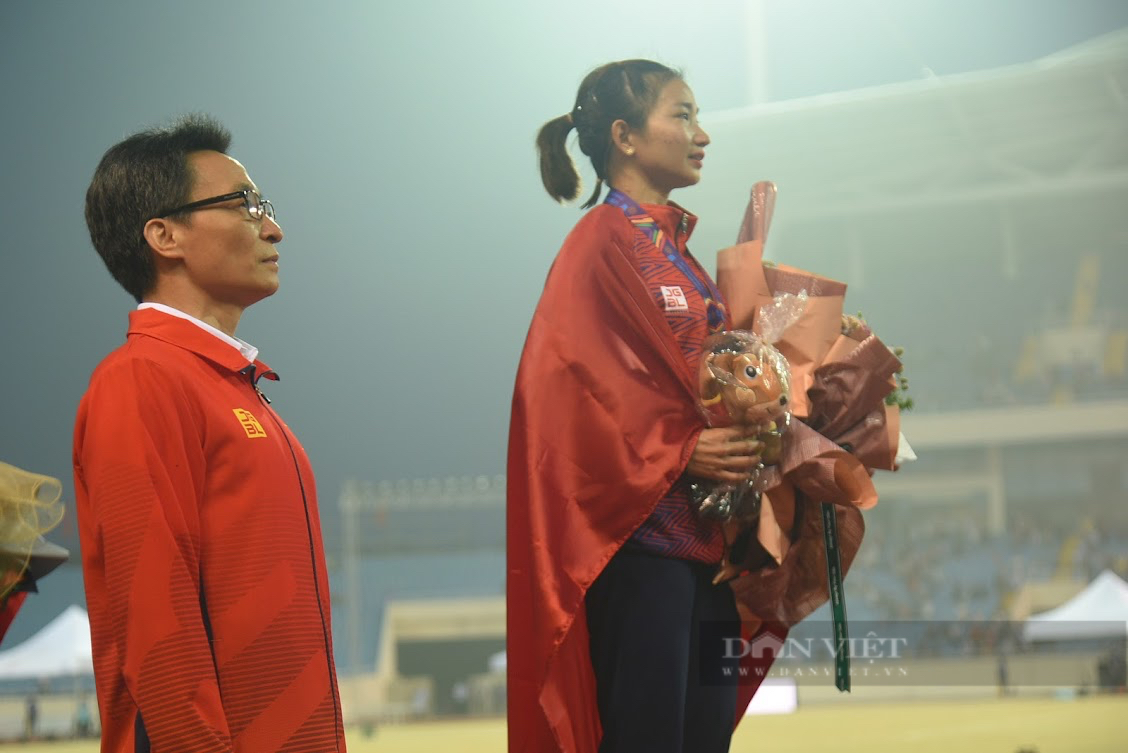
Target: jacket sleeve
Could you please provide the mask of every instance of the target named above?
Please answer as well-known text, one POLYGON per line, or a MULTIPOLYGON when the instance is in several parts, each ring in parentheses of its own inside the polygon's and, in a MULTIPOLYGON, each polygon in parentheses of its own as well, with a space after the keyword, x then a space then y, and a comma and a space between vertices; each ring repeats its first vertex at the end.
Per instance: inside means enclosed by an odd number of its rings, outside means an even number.
POLYGON ((123 360, 97 371, 77 416, 74 457, 77 504, 97 679, 104 722, 107 716, 144 731, 154 750, 201 751, 232 751, 232 746, 213 659, 200 566, 200 519, 206 467, 203 412, 187 379, 149 361, 123 360))

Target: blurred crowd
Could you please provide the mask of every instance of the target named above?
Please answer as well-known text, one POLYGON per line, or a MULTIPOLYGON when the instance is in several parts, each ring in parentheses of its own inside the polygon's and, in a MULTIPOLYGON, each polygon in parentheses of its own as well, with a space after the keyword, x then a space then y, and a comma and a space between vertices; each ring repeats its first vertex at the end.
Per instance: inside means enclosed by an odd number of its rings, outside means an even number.
POLYGON ((851 620, 920 621, 923 634, 915 649, 925 654, 979 654, 1015 650, 1021 646, 1020 627, 1030 608, 1019 597, 1025 587, 1052 581, 1073 581, 1080 587, 1107 569, 1124 578, 1128 577, 1128 530, 1117 528, 1112 522, 1082 518, 1064 524, 1027 515, 1012 515, 1009 529, 996 536, 986 532, 981 513, 974 510, 929 510, 917 508, 911 518, 875 515, 867 520, 866 542, 846 581, 851 620))

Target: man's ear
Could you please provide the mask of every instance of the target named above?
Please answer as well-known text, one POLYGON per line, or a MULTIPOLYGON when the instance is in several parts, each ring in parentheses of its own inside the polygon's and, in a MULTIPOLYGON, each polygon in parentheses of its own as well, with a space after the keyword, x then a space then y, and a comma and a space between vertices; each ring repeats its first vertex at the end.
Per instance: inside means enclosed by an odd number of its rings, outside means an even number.
POLYGON ((629 124, 625 120, 617 119, 611 125, 611 142, 612 148, 627 156, 633 155, 635 148, 633 144, 633 132, 629 124))
POLYGON ((148 220, 143 229, 143 235, 151 249, 159 256, 166 259, 182 259, 184 254, 179 245, 179 225, 166 218, 155 218, 148 220))

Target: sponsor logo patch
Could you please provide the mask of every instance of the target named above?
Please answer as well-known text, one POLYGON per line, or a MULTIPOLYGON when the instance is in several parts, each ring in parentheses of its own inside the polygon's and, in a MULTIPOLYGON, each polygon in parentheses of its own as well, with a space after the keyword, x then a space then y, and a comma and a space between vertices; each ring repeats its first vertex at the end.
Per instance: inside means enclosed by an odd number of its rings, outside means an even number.
POLYGON ((235 408, 233 412, 249 438, 265 438, 266 434, 262 426, 254 416, 247 409, 235 408))
POLYGON ((689 306, 686 297, 680 286, 660 286, 661 292, 663 298, 664 306, 667 311, 689 311, 689 306))

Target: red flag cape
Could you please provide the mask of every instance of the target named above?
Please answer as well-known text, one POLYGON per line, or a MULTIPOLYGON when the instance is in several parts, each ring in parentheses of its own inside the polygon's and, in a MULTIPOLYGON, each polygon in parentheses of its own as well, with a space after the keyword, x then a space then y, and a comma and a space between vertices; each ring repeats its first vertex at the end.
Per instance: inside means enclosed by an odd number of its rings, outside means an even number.
MULTIPOLYGON (((588 643, 584 598, 586 591, 624 541, 645 520, 684 469, 704 420, 698 408, 697 384, 665 320, 634 266, 635 229, 620 209, 602 204, 586 214, 567 238, 552 267, 531 324, 517 376, 510 426, 507 497, 507 620, 509 747, 510 753, 542 751, 596 752, 601 734, 588 643)), ((756 686, 742 685, 740 715, 756 686)))

